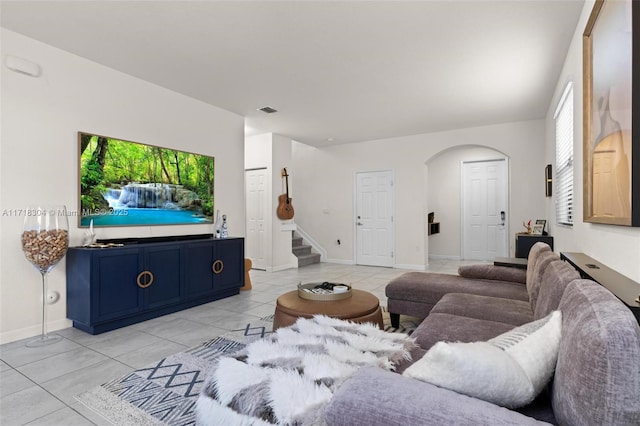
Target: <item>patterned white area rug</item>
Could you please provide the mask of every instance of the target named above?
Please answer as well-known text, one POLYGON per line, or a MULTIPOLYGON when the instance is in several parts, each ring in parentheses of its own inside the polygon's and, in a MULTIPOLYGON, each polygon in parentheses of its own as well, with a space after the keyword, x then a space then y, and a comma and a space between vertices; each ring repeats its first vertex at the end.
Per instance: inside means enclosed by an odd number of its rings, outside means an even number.
MULTIPOLYGON (((207 369, 217 357, 231 354, 243 349, 246 345, 271 333, 273 316, 268 316, 246 325, 243 329, 235 330, 216 337, 193 348, 164 358, 152 364, 78 395, 76 399, 108 421, 118 426, 139 425, 173 425, 178 426, 195 425, 195 405, 205 380, 207 369)), ((388 314, 383 312, 385 331, 411 333, 419 321, 408 317, 401 317, 401 328, 397 329, 391 327, 388 314)))
POLYGON ((152 364, 78 395, 76 399, 112 423, 119 426, 134 425, 195 425, 194 407, 205 379, 206 371, 216 357, 231 354, 242 349, 247 344, 271 333, 273 316, 269 316, 247 325, 243 329, 235 330, 214 338, 191 349, 164 358, 152 364))
POLYGON ((401 315, 400 318, 399 328, 392 327, 389 314, 386 307, 383 307, 383 316, 384 330, 388 332, 399 333, 403 333, 411 335, 413 332, 419 325, 422 321, 422 319, 416 317, 401 315))
POLYGON ((391 372, 399 362, 412 359, 410 353, 417 346, 414 340, 405 334, 384 332, 374 324, 360 324, 320 315, 311 318, 298 318, 292 326, 279 329, 267 338, 251 343, 238 353, 218 358, 209 372, 196 406, 197 423, 204 426, 233 425, 261 426, 274 425, 318 426, 326 424, 324 420, 325 409, 340 386, 362 367, 374 366, 391 372))

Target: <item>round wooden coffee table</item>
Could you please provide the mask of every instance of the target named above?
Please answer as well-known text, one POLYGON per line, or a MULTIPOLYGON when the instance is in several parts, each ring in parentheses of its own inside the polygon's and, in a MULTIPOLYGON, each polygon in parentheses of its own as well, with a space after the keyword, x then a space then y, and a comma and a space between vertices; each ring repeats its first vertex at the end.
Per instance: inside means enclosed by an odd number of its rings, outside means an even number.
POLYGON ((379 329, 384 329, 382 315, 382 311, 379 305, 379 299, 372 294, 365 291, 353 289, 351 297, 344 299, 332 301, 317 301, 300 298, 297 290, 291 291, 279 296, 277 300, 273 324, 273 330, 294 324, 299 317, 310 318, 314 315, 320 314, 335 318, 361 323, 369 322, 378 325, 379 329))

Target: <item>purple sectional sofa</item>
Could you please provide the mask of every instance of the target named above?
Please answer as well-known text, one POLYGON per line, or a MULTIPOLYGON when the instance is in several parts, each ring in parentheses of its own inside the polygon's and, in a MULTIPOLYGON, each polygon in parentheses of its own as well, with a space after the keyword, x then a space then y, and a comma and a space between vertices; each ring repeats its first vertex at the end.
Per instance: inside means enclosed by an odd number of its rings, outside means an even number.
POLYGON ((386 290, 390 313, 423 317, 423 321, 412 335, 420 347, 412 352, 412 360, 399 365, 394 373, 372 368, 364 368, 358 371, 337 390, 325 414, 328 425, 381 425, 518 425, 541 424, 576 425, 640 425, 640 328, 632 313, 610 292, 593 281, 581 279, 578 273, 541 242, 531 250, 526 271, 488 265, 462 267, 458 276, 415 272, 407 273, 389 283, 386 290), (509 409, 399 374, 420 358, 438 341, 463 342, 486 341, 523 324, 542 318, 554 310, 562 312, 561 340, 554 375, 547 387, 530 405, 516 409, 509 409))

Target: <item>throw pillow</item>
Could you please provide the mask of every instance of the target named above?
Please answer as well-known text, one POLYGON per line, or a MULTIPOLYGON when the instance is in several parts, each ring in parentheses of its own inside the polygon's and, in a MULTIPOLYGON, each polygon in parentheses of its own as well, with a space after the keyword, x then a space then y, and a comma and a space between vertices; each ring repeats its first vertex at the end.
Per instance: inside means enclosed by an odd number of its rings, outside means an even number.
POLYGON ((526 282, 526 271, 518 268, 498 266, 486 264, 480 264, 476 265, 464 265, 459 267, 458 272, 459 275, 464 277, 482 279, 504 281, 525 284, 526 282))
POLYGON ((561 311, 554 311, 544 318, 513 329, 486 342, 459 343, 438 342, 419 360, 404 371, 404 375, 464 394, 510 408, 520 407, 528 404, 540 393, 553 374, 558 355, 561 331, 561 311))

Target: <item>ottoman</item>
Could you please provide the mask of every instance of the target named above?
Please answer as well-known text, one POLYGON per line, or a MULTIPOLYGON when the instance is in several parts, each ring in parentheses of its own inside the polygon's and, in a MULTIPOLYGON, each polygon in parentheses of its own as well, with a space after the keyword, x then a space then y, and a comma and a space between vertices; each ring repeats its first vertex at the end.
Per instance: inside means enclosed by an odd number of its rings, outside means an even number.
POLYGON ((335 318, 361 323, 369 322, 377 325, 380 329, 384 329, 382 314, 378 298, 372 294, 365 291, 353 289, 351 297, 345 299, 328 301, 319 301, 300 298, 297 290, 291 291, 282 295, 277 299, 273 325, 273 330, 294 324, 299 317, 310 318, 316 314, 320 314, 335 318))

